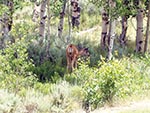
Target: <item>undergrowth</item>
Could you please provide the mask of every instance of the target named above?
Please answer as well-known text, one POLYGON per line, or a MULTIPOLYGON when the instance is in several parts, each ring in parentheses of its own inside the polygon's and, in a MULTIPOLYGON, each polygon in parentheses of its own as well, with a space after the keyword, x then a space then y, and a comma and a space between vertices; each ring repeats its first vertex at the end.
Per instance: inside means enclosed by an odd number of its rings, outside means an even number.
MULTIPOLYGON (((93 66, 90 65, 90 61, 85 63, 81 59, 78 63, 79 67, 74 72, 70 74, 66 74, 62 77, 59 77, 59 71, 57 74, 57 68, 53 67, 49 67, 50 71, 45 73, 50 73, 50 75, 55 74, 54 76, 58 75, 54 83, 49 81, 43 83, 39 82, 37 76, 30 70, 35 66, 32 60, 28 58, 27 50, 29 45, 23 39, 9 46, 5 50, 1 51, 0 57, 1 61, 0 70, 0 86, 2 93, 5 93, 5 99, 9 101, 1 101, 1 105, 0 109, 4 112, 17 112, 19 106, 21 106, 23 110, 38 112, 42 113, 47 112, 62 112, 68 113, 77 108, 81 108, 83 106, 87 103, 94 109, 107 103, 113 104, 117 99, 124 98, 134 95, 138 95, 140 93, 144 91, 150 91, 150 80, 149 82, 150 76, 150 55, 148 54, 143 55, 135 54, 131 54, 130 57, 124 57, 120 59, 114 59, 106 63, 102 56, 98 63, 93 66), (40 100, 45 99, 45 103, 42 104, 40 100), (51 73, 53 68, 55 68, 55 72, 51 73), (11 99, 14 94, 14 100, 11 99)), ((45 65, 49 66, 50 63, 47 64, 43 63, 41 69, 45 65)))
POLYGON ((113 101, 120 98, 124 98, 128 97, 132 95, 137 95, 144 90, 146 91, 150 90, 150 85, 149 78, 150 78, 149 74, 150 64, 149 62, 145 62, 148 57, 149 60, 149 55, 144 55, 146 56, 137 56, 139 57, 132 56, 129 58, 126 57, 121 59, 122 60, 115 59, 111 61, 107 62, 103 61, 99 63, 98 67, 92 68, 94 67, 89 67, 88 65, 82 64, 79 66, 79 69, 75 70, 71 75, 66 77, 67 81, 72 83, 73 84, 77 84, 83 88, 84 94, 85 94, 84 101, 89 103, 93 109, 94 109, 107 103, 113 104, 113 101))

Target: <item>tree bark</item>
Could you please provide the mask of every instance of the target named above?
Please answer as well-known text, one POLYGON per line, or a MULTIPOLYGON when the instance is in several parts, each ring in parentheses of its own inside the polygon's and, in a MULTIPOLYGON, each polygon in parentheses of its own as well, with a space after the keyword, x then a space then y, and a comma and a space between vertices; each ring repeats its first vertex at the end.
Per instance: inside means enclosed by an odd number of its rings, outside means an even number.
POLYGON ((8 8, 8 12, 6 12, 4 13, 1 21, 2 25, 2 36, 3 36, 0 42, 0 48, 4 48, 5 47, 5 43, 4 42, 6 37, 8 37, 9 30, 10 31, 11 31, 13 22, 13 18, 14 6, 13 0, 7 0, 3 2, 8 8))
POLYGON ((70 2, 68 2, 68 8, 67 6, 68 16, 68 31, 67 44, 70 40, 71 36, 71 26, 70 13, 70 2))
POLYGON ((147 23, 146 36, 145 42, 144 51, 145 53, 148 49, 149 37, 149 31, 150 27, 149 29, 150 23, 150 1, 148 4, 148 12, 147 23))
POLYGON ((58 28, 58 37, 61 38, 62 37, 63 25, 64 21, 64 17, 65 13, 66 5, 67 0, 64 0, 63 7, 62 6, 62 11, 60 13, 60 20, 58 28))
MULTIPOLYGON (((128 20, 128 15, 126 14, 122 16, 122 21, 121 21, 121 24, 122 24, 122 32, 121 31, 120 38, 119 38, 120 39, 120 44, 122 47, 125 46, 126 43, 126 33, 127 33, 127 27, 128 27, 127 19, 128 20)), ((128 0, 123 0, 123 4, 124 4, 124 6, 126 6, 127 8, 128 4, 129 4, 129 1, 128 0)), ((129 7, 128 7, 129 8, 129 7)), ((129 9, 128 9, 129 10, 129 9)))
POLYGON ((127 23, 128 25, 127 21, 127 17, 125 16, 122 17, 122 23, 121 21, 122 27, 122 31, 120 37, 120 45, 123 46, 124 46, 126 42, 126 38, 127 28, 127 23))
POLYGON ((141 7, 140 9, 141 1, 136 1, 138 2, 138 6, 140 7, 137 8, 138 14, 136 15, 137 25, 136 38, 136 52, 142 52, 143 48, 143 10, 141 7))
POLYGON ((101 44, 101 49, 104 50, 106 49, 106 41, 108 28, 109 22, 108 17, 109 19, 108 14, 104 9, 102 12, 102 28, 101 39, 100 46, 101 44))
POLYGON ((45 14, 46 10, 47 0, 42 0, 40 12, 40 22, 39 33, 40 39, 40 43, 43 43, 44 38, 45 26, 45 21, 47 17, 45 14))
POLYGON ((38 20, 40 13, 40 9, 41 5, 40 5, 36 2, 34 5, 34 7, 32 15, 32 21, 34 22, 38 22, 38 20))
MULTIPOLYGON (((108 51, 107 60, 111 60, 112 58, 112 52, 114 43, 115 35, 116 34, 115 31, 116 24, 115 23, 115 19, 112 18, 112 15, 111 15, 110 19, 110 23, 109 26, 110 24, 109 29, 109 38, 108 47, 108 51)), ((113 0, 109 0, 109 4, 111 8, 113 8, 117 5, 116 4, 113 0)))
POLYGON ((47 39, 46 52, 46 59, 49 59, 51 55, 50 54, 50 50, 49 52, 50 46, 50 21, 51 17, 50 12, 50 0, 47 0, 47 13, 48 17, 47 24, 48 31, 47 35, 47 39))
POLYGON ((8 7, 8 9, 9 13, 4 13, 2 21, 3 23, 3 31, 2 35, 7 35, 9 31, 11 31, 12 26, 13 22, 13 1, 11 0, 7 0, 7 2, 6 0, 4 4, 8 7))
POLYGON ((76 27, 79 28, 80 22, 80 10, 81 10, 79 6, 79 0, 71 0, 71 5, 72 19, 72 28, 76 27))

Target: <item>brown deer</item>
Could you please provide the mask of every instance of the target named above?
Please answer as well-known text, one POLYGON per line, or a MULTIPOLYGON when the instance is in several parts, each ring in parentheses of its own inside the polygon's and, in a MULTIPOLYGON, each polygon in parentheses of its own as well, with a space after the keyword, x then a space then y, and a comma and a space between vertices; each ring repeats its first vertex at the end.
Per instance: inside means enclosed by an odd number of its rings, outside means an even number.
POLYGON ((90 54, 88 50, 88 48, 83 48, 79 51, 75 45, 71 44, 67 46, 66 51, 67 66, 67 70, 72 72, 74 68, 77 68, 77 61, 80 55, 81 56, 88 56, 86 57, 90 56, 90 54))

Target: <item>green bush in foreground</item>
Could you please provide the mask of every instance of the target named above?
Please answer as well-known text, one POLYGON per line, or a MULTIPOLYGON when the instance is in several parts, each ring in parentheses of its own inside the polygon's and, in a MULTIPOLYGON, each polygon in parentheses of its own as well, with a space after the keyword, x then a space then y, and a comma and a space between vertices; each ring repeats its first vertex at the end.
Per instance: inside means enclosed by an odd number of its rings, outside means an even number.
POLYGON ((32 60, 28 59, 27 48, 28 43, 26 43, 25 39, 20 39, 22 40, 17 40, 15 43, 11 44, 8 45, 4 50, 0 50, 0 62, 1 60, 0 69, 0 88, 3 88, 16 93, 20 93, 23 94, 23 93, 28 87, 32 87, 37 80, 34 74, 30 71, 28 70, 34 66, 31 61, 32 60))
POLYGON ((104 62, 100 63, 98 68, 91 68, 86 65, 82 64, 80 66, 78 70, 77 70, 69 76, 75 81, 76 81, 76 84, 81 85, 82 89, 83 88, 85 95, 84 101, 89 103, 94 108, 95 108, 100 105, 102 105, 107 102, 111 102, 116 98, 123 98, 127 96, 129 96, 133 94, 138 94, 140 91, 145 90, 150 88, 150 82, 148 82, 149 76, 148 77, 149 74, 144 72, 147 70, 149 70, 149 68, 148 67, 143 70, 141 70, 145 64, 136 58, 136 60, 133 58, 124 58, 120 60, 113 60, 109 62, 104 62))
POLYGON ((33 65, 30 59, 28 59, 28 55, 27 50, 28 43, 24 40, 26 39, 20 39, 22 40, 17 40, 16 43, 10 44, 3 50, 0 50, 0 58, 1 62, 0 66, 1 72, 5 72, 4 73, 9 75, 10 74, 20 75, 23 76, 27 76, 31 75, 31 72, 29 70, 33 65))

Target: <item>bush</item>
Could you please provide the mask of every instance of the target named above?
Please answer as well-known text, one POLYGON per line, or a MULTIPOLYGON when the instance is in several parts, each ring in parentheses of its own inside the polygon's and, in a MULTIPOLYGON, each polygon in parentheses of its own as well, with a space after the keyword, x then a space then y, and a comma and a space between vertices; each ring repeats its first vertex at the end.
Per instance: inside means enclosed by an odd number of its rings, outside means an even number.
POLYGON ((50 48, 46 52, 48 40, 46 39, 44 43, 41 46, 38 41, 34 39, 32 43, 29 46, 28 50, 29 56, 33 61, 35 65, 36 66, 31 69, 31 71, 37 75, 39 79, 39 81, 43 82, 47 81, 56 82, 58 80, 64 75, 65 71, 64 64, 65 66, 65 50, 61 48, 57 48, 54 42, 53 38, 57 39, 57 37, 51 37, 51 39, 53 43, 51 43, 50 48))
POLYGON ((24 95, 20 95, 19 93, 12 93, 11 91, 0 89, 0 111, 3 112, 9 112, 15 113, 26 112, 51 113, 57 113, 55 112, 64 113, 70 113, 71 111, 75 111, 79 107, 77 104, 78 100, 75 100, 75 93, 71 93, 73 92, 71 91, 80 90, 79 88, 70 86, 67 82, 63 81, 61 81, 61 83, 52 84, 48 84, 36 83, 35 84, 34 88, 31 87, 27 89, 25 89, 24 95), (46 90, 48 89, 49 91, 47 92, 46 90))
POLYGON ((73 104, 75 104, 73 100, 75 98, 71 97, 71 92, 70 88, 71 89, 70 85, 66 82, 65 81, 61 81, 61 83, 58 83, 55 85, 54 86, 52 89, 51 100, 52 105, 51 110, 52 113, 58 112, 63 113, 68 113, 72 111, 74 108, 75 110, 75 105, 73 104))
POLYGON ((17 96, 13 93, 9 94, 11 93, 5 90, 0 90, 0 100, 1 98, 0 105, 0 111, 4 113, 4 112, 7 113, 13 112, 11 113, 15 112, 15 111, 17 107, 21 102, 21 101, 18 96, 17 96))
POLYGON ((143 62, 138 61, 136 57, 136 63, 134 58, 124 58, 121 60, 114 60, 106 63, 106 62, 99 63, 99 67, 97 68, 89 68, 88 65, 83 64, 81 65, 80 65, 79 69, 74 72, 69 76, 71 77, 75 77, 73 78, 76 82, 76 83, 82 87, 85 93, 84 102, 89 102, 87 103, 91 104, 92 108, 96 108, 97 106, 102 105, 107 102, 112 103, 115 98, 124 98, 133 94, 137 94, 141 91, 150 88, 150 82, 147 81, 149 78, 148 74, 145 73, 144 70, 140 70, 142 69, 141 66, 144 65, 143 62), (147 84, 144 83, 147 82, 147 84))
POLYGON ((37 80, 35 76, 30 70, 30 68, 34 67, 34 66, 29 58, 28 60, 27 48, 28 42, 27 44, 23 38, 22 40, 18 40, 16 43, 9 45, 5 49, 0 51, 0 58, 1 62, 0 67, 0 84, 1 82, 0 88, 8 89, 10 91, 14 91, 12 92, 19 93, 17 92, 23 93, 26 88, 33 86, 33 85, 37 80))
POLYGON ((0 51, 0 57, 2 60, 2 62, 0 66, 1 67, 1 71, 4 72, 9 75, 9 74, 22 75, 27 76, 31 74, 31 71, 30 73, 29 68, 33 67, 33 65, 30 59, 28 59, 27 48, 27 44, 28 46, 27 41, 26 43, 24 39, 20 40, 19 39, 16 43, 8 45, 8 47, 3 50, 0 51))
POLYGON ((39 79, 39 81, 45 82, 46 81, 56 82, 57 80, 61 79, 61 78, 63 75, 65 71, 65 68, 62 67, 57 64, 52 63, 49 61, 48 61, 44 62, 44 63, 33 68, 32 69, 33 73, 35 73, 39 79))

